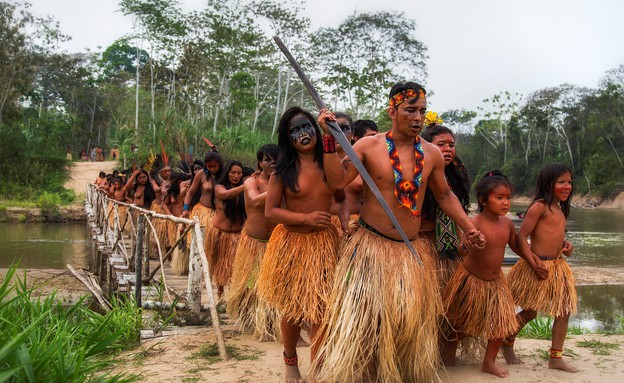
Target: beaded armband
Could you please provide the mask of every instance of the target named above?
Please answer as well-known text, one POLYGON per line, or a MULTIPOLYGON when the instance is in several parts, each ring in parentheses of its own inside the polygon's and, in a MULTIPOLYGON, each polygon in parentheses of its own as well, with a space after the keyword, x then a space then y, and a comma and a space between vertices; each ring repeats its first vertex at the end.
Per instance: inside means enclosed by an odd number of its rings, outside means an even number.
POLYGON ((330 135, 330 136, 323 135, 322 139, 323 147, 323 153, 331 154, 336 152, 336 141, 334 137, 330 135))

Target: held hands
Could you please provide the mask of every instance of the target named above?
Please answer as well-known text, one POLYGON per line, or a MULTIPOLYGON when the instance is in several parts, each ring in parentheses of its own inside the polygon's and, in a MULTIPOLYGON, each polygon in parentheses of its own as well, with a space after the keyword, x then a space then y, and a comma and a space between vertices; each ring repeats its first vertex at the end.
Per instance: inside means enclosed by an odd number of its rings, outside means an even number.
POLYGON ((184 210, 181 215, 181 218, 189 218, 190 213, 189 210, 184 210))
POLYGON ((564 241, 562 251, 562 252, 566 257, 570 257, 573 251, 573 247, 571 243, 569 241, 565 240, 564 241))
POLYGON ((326 121, 336 121, 336 119, 333 113, 327 109, 321 109, 319 112, 319 117, 318 115, 317 121, 319 125, 322 130, 324 135, 331 135, 330 129, 329 128, 326 123, 326 121))
POLYGON ((465 233, 465 239, 464 244, 466 248, 470 251, 476 249, 484 249, 486 244, 486 240, 484 235, 479 231, 474 229, 465 233))
POLYGON ((534 255, 535 263, 535 268, 532 270, 539 279, 547 279, 549 274, 549 270, 548 269, 539 257, 535 256, 534 255))

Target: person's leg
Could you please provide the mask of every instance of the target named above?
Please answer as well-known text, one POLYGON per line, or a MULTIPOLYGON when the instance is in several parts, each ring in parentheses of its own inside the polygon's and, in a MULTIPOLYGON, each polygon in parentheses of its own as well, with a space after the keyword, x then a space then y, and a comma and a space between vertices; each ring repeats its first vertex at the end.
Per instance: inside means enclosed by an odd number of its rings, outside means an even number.
POLYGON ((454 332, 450 334, 448 339, 444 347, 442 354, 442 358, 443 364, 447 367, 456 366, 456 353, 458 346, 459 341, 464 338, 464 334, 460 332, 454 332))
POLYGON ((569 319, 569 314, 561 317, 555 317, 552 330, 552 345, 550 350, 549 369, 558 369, 573 373, 578 371, 577 367, 572 366, 562 359, 563 345, 567 331, 569 319))
POLYGON ((518 358, 516 354, 515 355, 514 344, 515 340, 518 334, 523 328, 525 325, 536 317, 537 313, 536 311, 528 310, 524 310, 517 314, 519 325, 519 327, 516 333, 508 336, 502 341, 502 347, 503 355, 505 359, 508 364, 523 364, 524 362, 518 358))
POLYGON ((502 338, 498 339, 488 340, 488 342, 482 367, 482 371, 495 375, 499 377, 504 378, 508 376, 509 374, 508 370, 498 367, 495 363, 498 352, 501 347, 503 340, 502 338))
POLYGON ((281 329, 284 348, 284 360, 286 365, 285 368, 285 383, 300 383, 304 382, 298 367, 298 359, 296 351, 297 341, 298 341, 301 329, 300 326, 291 323, 287 318, 283 317, 281 323, 281 329))

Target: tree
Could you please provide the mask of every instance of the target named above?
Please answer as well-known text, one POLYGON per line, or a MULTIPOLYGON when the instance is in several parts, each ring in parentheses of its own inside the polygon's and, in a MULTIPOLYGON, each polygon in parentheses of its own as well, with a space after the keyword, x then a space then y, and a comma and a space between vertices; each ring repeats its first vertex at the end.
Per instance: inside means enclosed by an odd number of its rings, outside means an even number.
POLYGON ((379 12, 377 13, 355 13, 349 17, 336 28, 324 27, 311 35, 311 46, 317 66, 316 71, 321 74, 321 80, 327 92, 333 95, 333 108, 338 109, 338 102, 345 103, 347 109, 356 118, 375 115, 385 104, 387 90, 395 82, 409 78, 422 82, 426 76, 426 46, 415 38, 416 22, 405 17, 405 13, 391 12, 379 12))
POLYGON ((508 141, 508 137, 507 132, 509 119, 518 112, 519 106, 519 101, 522 97, 517 93, 513 94, 507 91, 505 91, 483 100, 484 106, 477 108, 483 113, 484 117, 490 121, 490 123, 481 125, 477 132, 492 146, 498 149, 502 149, 503 158, 502 159, 503 165, 507 163, 508 141))
POLYGON ((468 133, 468 130, 472 128, 471 124, 474 119, 477 115, 476 111, 471 111, 464 109, 452 109, 444 112, 440 115, 444 122, 444 124, 453 130, 455 134, 468 133))

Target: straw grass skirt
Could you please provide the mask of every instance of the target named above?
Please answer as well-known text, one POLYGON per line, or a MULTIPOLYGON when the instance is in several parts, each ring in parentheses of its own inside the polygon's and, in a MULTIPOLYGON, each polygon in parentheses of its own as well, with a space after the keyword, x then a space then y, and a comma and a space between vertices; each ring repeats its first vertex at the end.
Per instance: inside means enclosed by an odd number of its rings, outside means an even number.
MULTIPOLYGON (((117 213, 119 221, 119 228, 121 229, 124 225, 127 219, 127 206, 117 205, 117 213)), ((109 222, 109 227, 114 230, 116 223, 114 211, 114 203, 111 201, 109 201, 108 204, 107 214, 109 222)), ((127 223, 126 226, 130 226, 127 223)), ((127 227, 123 229, 127 230, 127 227)))
POLYGON ((548 278, 543 280, 537 278, 529 265, 524 259, 520 259, 510 271, 507 277, 516 304, 524 309, 544 313, 554 317, 559 317, 576 314, 577 310, 577 296, 573 274, 567 262, 563 258, 543 261, 549 272, 548 278))
POLYGON ((268 243, 266 252, 263 259, 258 277, 257 288, 260 299, 265 300, 268 305, 278 310, 285 318, 294 323, 299 323, 303 321, 310 324, 318 324, 322 321, 331 290, 337 259, 337 252, 338 236, 336 226, 330 225, 326 230, 310 233, 302 233, 289 231, 282 225, 278 225, 274 230, 268 243))
MULTIPOLYGON (((190 213, 189 217, 192 221, 197 216, 204 234, 204 244, 203 242, 205 252, 208 254, 209 250, 207 239, 208 232, 212 227, 212 220, 214 216, 214 210, 203 205, 198 202, 193 208, 190 213)), ((188 244, 192 243, 191 240, 192 236, 192 232, 188 232, 187 242, 188 244)))
POLYGON ((225 286, 229 284, 232 274, 232 270, 238 243, 241 233, 239 232, 225 232, 215 227, 211 227, 206 234, 206 250, 207 258, 212 274, 212 282, 218 286, 225 286))
POLYGON ((469 336, 481 336, 489 340, 502 338, 517 331, 518 326, 513 298, 501 269, 499 276, 492 280, 484 280, 472 275, 461 263, 451 279, 445 291, 443 300, 446 316, 455 331, 461 332, 469 336))
MULTIPOLYGON (((177 237, 175 233, 176 228, 176 224, 172 221, 164 219, 156 218, 152 218, 151 220, 156 230, 156 234, 160 243, 160 245, 163 251, 171 247, 171 246, 175 241, 177 237)), ((167 215, 167 213, 159 202, 153 201, 150 209, 156 213, 160 214, 167 215)), ((150 241, 153 241, 153 237, 154 236, 150 235, 150 241)))
POLYGON ((266 304, 262 304, 258 298, 256 288, 259 269, 267 247, 267 240, 259 240, 246 234, 244 228, 236 252, 231 283, 227 299, 227 312, 230 317, 237 318, 245 330, 254 332, 257 337, 262 340, 274 341, 279 339, 280 331, 280 317, 277 310, 269 308, 266 304))
MULTIPOLYGON (((435 250, 432 253, 436 266, 438 281, 441 294, 442 294, 449 281, 459 266, 463 261, 462 257, 458 255, 457 257, 451 258, 441 255, 435 250)), ((425 238, 433 249, 435 248, 435 231, 428 231, 426 232, 420 232, 421 237, 425 238)))
MULTIPOLYGON (((173 275, 188 275, 189 269, 189 265, 190 249, 182 243, 182 246, 178 245, 173 251, 171 264, 173 275)), ((176 242, 181 235, 180 229, 186 226, 183 224, 175 224, 169 226, 169 237, 174 239, 172 242, 172 244, 176 242)))
POLYGON ((383 382, 425 382, 437 380, 437 369, 439 364, 438 321, 443 312, 432 258, 429 254, 432 250, 425 240, 411 241, 424 265, 422 269, 404 242, 391 241, 360 226, 339 251, 340 257, 327 314, 317 337, 320 348, 318 356, 313 366, 313 372, 318 380, 330 382, 376 381, 383 382), (371 376, 371 371, 375 371, 375 376, 371 376))

